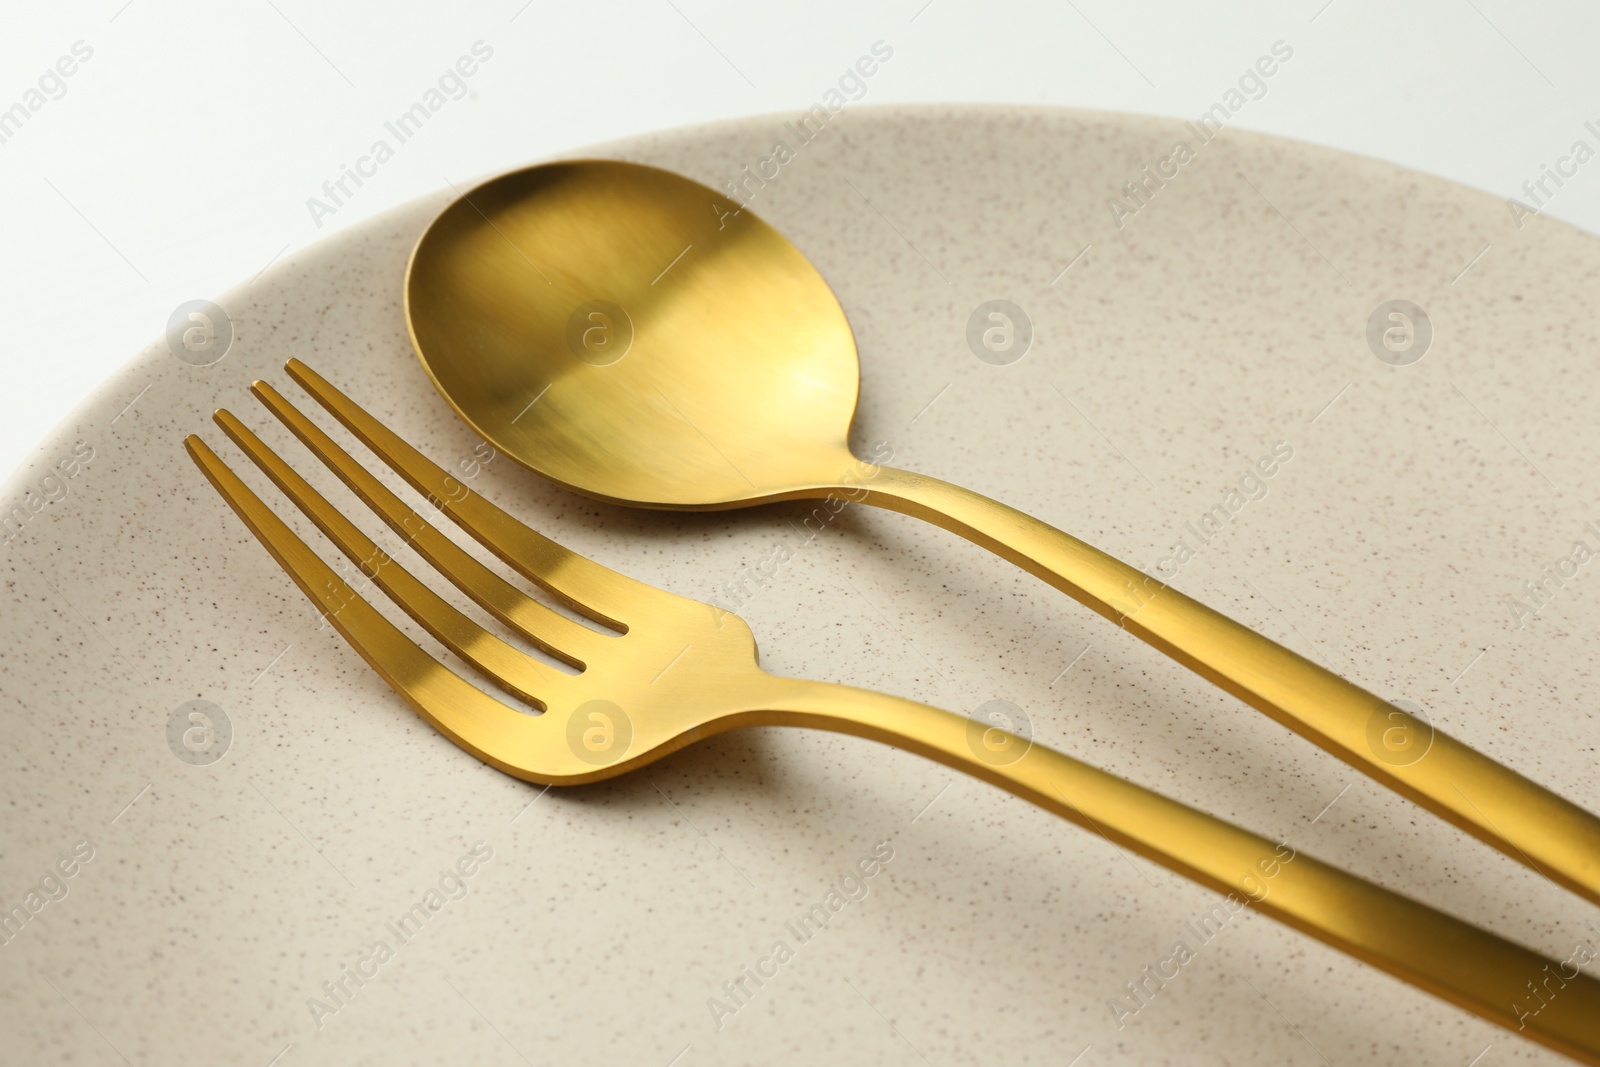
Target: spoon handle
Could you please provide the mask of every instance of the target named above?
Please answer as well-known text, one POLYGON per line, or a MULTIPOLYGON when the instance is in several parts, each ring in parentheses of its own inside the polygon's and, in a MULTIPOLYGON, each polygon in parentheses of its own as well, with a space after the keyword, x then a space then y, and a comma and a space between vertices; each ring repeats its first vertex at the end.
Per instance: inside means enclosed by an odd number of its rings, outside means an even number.
POLYGON ((1593 947, 1581 944, 1560 964, 1480 928, 1328 864, 1068 756, 972 719, 894 696, 840 685, 769 677, 754 692, 754 723, 818 728, 870 738, 930 758, 988 782, 1219 893, 1225 897, 1176 932, 1183 947, 1134 978, 1133 991, 1117 990, 1112 1002, 1118 1023, 1141 1009, 1140 985, 1148 996, 1200 952, 1220 927, 1250 907, 1394 976, 1583 1063, 1600 1065, 1600 982, 1581 971, 1593 958, 1593 947))
POLYGON ((925 519, 994 552, 1063 591, 1192 670, 1381 783, 1592 902, 1600 905, 1600 819, 1349 681, 1075 537, 974 492, 930 477, 881 466, 865 486, 864 502, 925 519))

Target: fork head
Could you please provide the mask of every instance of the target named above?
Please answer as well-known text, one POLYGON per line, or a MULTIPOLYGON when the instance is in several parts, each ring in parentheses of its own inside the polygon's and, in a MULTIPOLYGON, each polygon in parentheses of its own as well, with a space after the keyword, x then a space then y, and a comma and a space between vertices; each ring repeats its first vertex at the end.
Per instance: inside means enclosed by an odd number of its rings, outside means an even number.
POLYGON ((754 636, 740 617, 626 577, 562 547, 518 521, 414 449, 307 366, 294 359, 285 368, 294 380, 426 500, 519 574, 537 585, 588 623, 537 600, 460 546, 369 471, 268 383, 255 381, 253 393, 388 526, 393 535, 514 634, 572 669, 564 670, 523 650, 471 617, 413 574, 350 520, 231 412, 218 408, 214 421, 361 571, 355 585, 373 585, 494 687, 532 707, 524 710, 472 684, 417 643, 312 550, 195 434, 185 440, 186 449, 213 486, 344 639, 422 716, 456 744, 507 773, 543 784, 574 784, 618 775, 716 732, 761 722, 774 679, 757 666, 754 636))

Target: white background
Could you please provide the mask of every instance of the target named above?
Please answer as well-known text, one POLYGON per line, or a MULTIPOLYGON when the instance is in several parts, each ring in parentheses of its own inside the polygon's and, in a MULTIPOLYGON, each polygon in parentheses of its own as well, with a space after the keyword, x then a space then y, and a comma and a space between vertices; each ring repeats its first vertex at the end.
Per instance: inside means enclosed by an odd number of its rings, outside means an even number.
MULTIPOLYGON (((749 114, 804 110, 879 38, 895 55, 871 80, 863 104, 924 100, 1041 103, 1194 117, 1209 106, 1278 38, 1292 44, 1296 57, 1234 124, 1375 155, 1510 197, 1568 149, 1590 119, 1600 126, 1600 12, 1582 5, 1482 0, 1305 0, 1220 4, 1110 0, 836 0, 790 3, 717 0, 473 0, 444 5, 283 0, 98 0, 26 6, 11 0, 0 39, 0 111, 13 105, 80 39, 94 54, 0 149, 0 307, 3 311, 0 477, 7 473, 112 370, 162 332, 174 307, 251 279, 279 257, 418 194, 544 155, 641 131, 749 114), (306 204, 479 39, 495 50, 462 99, 449 104, 335 215, 316 225, 306 204)), ((1573 178, 1548 204, 1548 214, 1600 231, 1600 161, 1573 178)))

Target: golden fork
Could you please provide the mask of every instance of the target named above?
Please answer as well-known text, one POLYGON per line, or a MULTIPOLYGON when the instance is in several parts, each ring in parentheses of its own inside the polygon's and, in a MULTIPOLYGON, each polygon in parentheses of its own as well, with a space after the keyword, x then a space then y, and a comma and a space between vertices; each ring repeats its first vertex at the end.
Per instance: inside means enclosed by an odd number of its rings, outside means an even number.
POLYGON ((1230 894, 1282 922, 1465 1009, 1586 1063, 1600 1065, 1600 983, 1486 931, 1062 754, 955 714, 882 693, 767 674, 757 664, 754 637, 742 619, 631 579, 566 550, 514 519, 433 464, 310 369, 295 362, 289 372, 310 394, 416 490, 507 564, 579 613, 616 632, 609 635, 565 617, 507 582, 427 522, 270 385, 257 380, 252 391, 294 434, 421 556, 504 625, 581 673, 559 672, 504 641, 446 601, 389 556, 228 410, 215 412, 221 428, 320 529, 412 618, 501 689, 541 710, 533 716, 485 693, 439 662, 342 580, 196 435, 185 446, 213 486, 342 636, 420 715, 457 745, 508 774, 535 782, 570 785, 620 775, 712 734, 747 726, 801 726, 852 734, 906 749, 983 779, 1220 893, 1230 894), (1536 1015, 1517 1010, 1529 984, 1555 972, 1565 983, 1536 1015))

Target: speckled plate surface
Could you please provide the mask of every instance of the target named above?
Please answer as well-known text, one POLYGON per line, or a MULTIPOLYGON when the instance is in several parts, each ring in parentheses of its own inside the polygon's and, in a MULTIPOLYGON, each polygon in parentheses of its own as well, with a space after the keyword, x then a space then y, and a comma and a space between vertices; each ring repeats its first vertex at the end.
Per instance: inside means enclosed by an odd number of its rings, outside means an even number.
MULTIPOLYGON (((1201 944, 1188 932, 1214 896, 1018 800, 931 763, 852 738, 773 729, 722 736, 620 781, 548 794, 482 766, 418 720, 319 617, 189 463, 180 441, 198 431, 243 472, 247 464, 208 419, 230 406, 342 502, 358 507, 247 394, 256 376, 297 395, 280 366, 300 356, 441 462, 472 469, 474 487, 576 550, 682 595, 734 604, 753 626, 770 670, 879 688, 960 711, 1000 698, 1025 708, 1037 739, 1563 958, 1600 937, 1593 909, 1340 764, 1047 587, 956 538, 902 516, 851 508, 809 539, 797 504, 715 515, 635 513, 565 494, 500 458, 473 468, 476 440, 433 391, 409 348, 399 305, 404 262, 444 192, 302 251, 217 300, 234 332, 225 358, 197 367, 158 340, 94 395, 5 486, 0 629, 0 903, 22 909, 0 944, 0 1061, 33 1064, 589 1063, 1444 1064, 1555 1063, 1555 1057, 1248 911, 1201 944), (790 927, 873 851, 888 858, 807 941, 790 927), (1132 1017, 1111 1005, 1182 939, 1196 954, 1132 1017), (756 577, 781 544, 796 557, 774 576, 756 577)), ((1413 701, 1445 729, 1592 810, 1600 808, 1593 658, 1600 597, 1574 542, 1600 549, 1595 301, 1600 241, 1558 223, 1514 218, 1491 196, 1371 160, 1230 130, 1201 145, 1181 122, 1045 109, 852 109, 780 167, 749 205, 795 240, 836 288, 862 347, 858 447, 888 441, 899 464, 978 488, 1089 540, 1387 696, 1413 701), (977 358, 966 337, 974 307, 1010 299, 1032 320, 1031 348, 1006 366, 977 358), (1428 324, 1383 338, 1392 299, 1425 308, 1428 324), (1209 539, 1188 529, 1234 489, 1243 499, 1209 539), (1514 603, 1549 567, 1565 575, 1542 605, 1514 603), (1293 452, 1268 480, 1248 473, 1275 449, 1293 452)), ((643 138, 586 152, 664 165, 716 186, 766 168, 785 121, 770 117, 643 138)))

